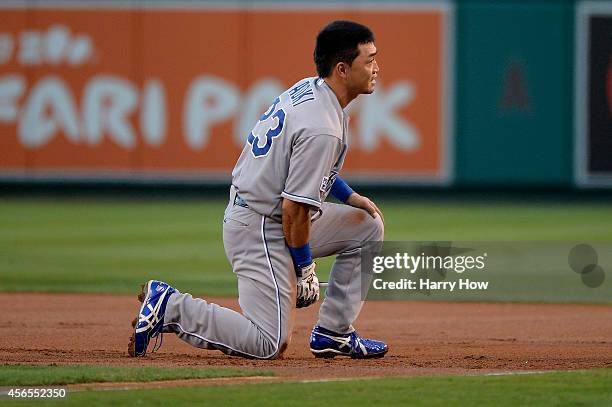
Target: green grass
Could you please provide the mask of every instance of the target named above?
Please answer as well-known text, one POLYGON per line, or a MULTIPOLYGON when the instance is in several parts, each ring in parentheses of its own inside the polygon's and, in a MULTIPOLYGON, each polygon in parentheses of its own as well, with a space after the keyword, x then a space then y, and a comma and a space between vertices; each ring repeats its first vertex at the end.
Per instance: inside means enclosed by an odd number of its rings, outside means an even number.
POLYGON ((21 365, 2 365, 0 369, 0 386, 19 386, 62 385, 80 383, 115 382, 143 382, 188 379, 197 379, 227 377, 270 376, 270 372, 265 371, 227 368, 170 368, 148 367, 114 367, 79 365, 51 365, 43 366, 21 365))
MULTIPOLYGON (((236 280, 225 257, 222 241, 222 216, 225 203, 221 200, 180 202, 110 201, 91 200, 81 201, 6 199, 0 201, 0 291, 89 292, 135 293, 139 284, 151 278, 165 279, 185 291, 208 296, 236 296, 236 280)), ((612 240, 612 207, 608 205, 584 204, 525 204, 471 203, 434 201, 430 202, 379 202, 386 218, 386 240, 470 240, 474 241, 569 240, 599 241, 612 240)), ((332 259, 324 259, 319 262, 318 272, 322 280, 327 280, 332 259)))
POLYGON ((199 405, 222 406, 233 405, 254 407, 261 406, 296 406, 317 405, 322 403, 350 407, 384 405, 436 406, 493 406, 497 407, 529 405, 546 406, 575 406, 608 405, 612 402, 612 370, 598 370, 505 376, 477 376, 390 378, 319 383, 293 383, 236 385, 127 391, 94 391, 70 393, 66 400, 47 401, 35 400, 36 405, 145 405, 149 406, 176 405, 199 405))

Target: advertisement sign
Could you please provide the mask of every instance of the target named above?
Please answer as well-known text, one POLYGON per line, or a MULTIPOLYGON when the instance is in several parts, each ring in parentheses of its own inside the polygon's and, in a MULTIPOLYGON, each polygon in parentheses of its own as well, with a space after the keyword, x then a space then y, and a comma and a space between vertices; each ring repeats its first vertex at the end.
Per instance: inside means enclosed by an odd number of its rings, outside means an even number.
POLYGON ((252 126, 277 95, 302 78, 316 75, 312 55, 317 32, 333 19, 352 19, 368 25, 375 33, 381 71, 375 94, 361 97, 351 108, 351 141, 344 172, 348 179, 439 184, 451 181, 449 141, 451 55, 449 36, 452 9, 445 3, 396 5, 314 6, 298 3, 287 5, 254 2, 244 6, 226 6, 222 3, 122 2, 99 1, 66 3, 38 2, 33 6, 0 6, 0 132, 0 176, 11 179, 163 179, 183 181, 227 180, 252 126))

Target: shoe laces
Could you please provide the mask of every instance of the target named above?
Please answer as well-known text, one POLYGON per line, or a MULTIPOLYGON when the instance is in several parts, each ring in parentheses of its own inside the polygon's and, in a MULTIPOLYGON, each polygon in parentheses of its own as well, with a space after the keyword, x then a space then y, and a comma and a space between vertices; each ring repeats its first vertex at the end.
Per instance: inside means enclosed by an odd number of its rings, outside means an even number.
POLYGON ((152 352, 150 353, 154 353, 160 349, 163 343, 163 332, 159 332, 155 337, 155 341, 152 352))

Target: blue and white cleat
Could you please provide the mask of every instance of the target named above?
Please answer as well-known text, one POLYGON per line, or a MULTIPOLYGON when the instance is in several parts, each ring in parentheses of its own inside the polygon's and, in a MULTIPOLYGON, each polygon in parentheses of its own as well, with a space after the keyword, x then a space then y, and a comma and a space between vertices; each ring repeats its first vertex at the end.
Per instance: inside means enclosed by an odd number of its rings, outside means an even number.
POLYGON ((131 322, 134 328, 134 332, 131 337, 128 347, 128 352, 130 356, 135 357, 145 356, 149 342, 153 338, 157 337, 162 331, 166 306, 170 295, 177 290, 162 281, 151 280, 142 286, 142 291, 138 298, 142 305, 139 310, 139 315, 131 322))
POLYGON ((381 358, 387 353, 388 347, 384 342, 362 338, 354 331, 348 334, 339 334, 328 330, 319 326, 315 326, 312 331, 310 339, 310 349, 316 358, 332 358, 336 356, 346 356, 357 359, 376 358, 381 358))

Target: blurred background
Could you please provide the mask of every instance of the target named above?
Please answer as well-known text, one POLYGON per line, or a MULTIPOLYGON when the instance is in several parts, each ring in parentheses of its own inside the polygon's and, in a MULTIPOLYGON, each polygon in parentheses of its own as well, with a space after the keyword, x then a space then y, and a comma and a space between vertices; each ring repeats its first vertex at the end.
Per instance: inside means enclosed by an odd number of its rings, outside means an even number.
POLYGON ((317 31, 332 19, 354 19, 372 27, 379 47, 380 83, 375 94, 361 98, 352 106, 351 147, 344 174, 356 184, 379 185, 390 184, 455 187, 528 186, 566 188, 612 185, 612 2, 467 0, 463 1, 326 2, 186 1, 3 1, 0 5, 2 25, 0 35, 0 175, 4 183, 25 183, 34 181, 147 183, 185 183, 225 185, 240 150, 252 126, 279 93, 303 77, 316 75, 311 56, 317 31))
POLYGON ((132 291, 133 284, 153 275, 172 279, 203 293, 232 294, 236 289, 221 246, 221 218, 232 168, 252 126, 280 92, 306 76, 316 76, 312 55, 317 32, 332 19, 352 19, 368 25, 375 33, 381 71, 375 94, 361 97, 350 106, 352 136, 343 176, 360 191, 365 191, 379 202, 387 214, 386 237, 397 240, 452 239, 491 240, 606 240, 612 238, 611 186, 612 182, 612 1, 510 0, 298 2, 290 1, 5 1, 0 2, 0 209, 0 290, 132 291))

